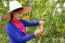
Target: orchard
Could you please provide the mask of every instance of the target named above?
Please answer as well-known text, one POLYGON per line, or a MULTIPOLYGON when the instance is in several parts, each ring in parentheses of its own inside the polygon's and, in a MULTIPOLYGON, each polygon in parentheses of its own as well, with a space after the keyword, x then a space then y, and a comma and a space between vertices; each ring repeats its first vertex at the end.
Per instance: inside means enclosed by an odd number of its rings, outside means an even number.
MULTIPOLYGON (((32 8, 32 12, 28 13, 22 17, 23 19, 31 21, 36 20, 43 20, 44 21, 44 25, 42 26, 44 29, 43 34, 39 36, 38 36, 35 38, 27 42, 30 43, 65 43, 65 0, 16 0, 18 1, 24 6, 28 6, 26 5, 31 6, 32 6, 33 10, 32 8)), ((9 11, 9 2, 13 0, 0 0, 0 43, 9 43, 9 39, 5 31, 5 26, 8 22, 9 20, 2 21, 4 20, 2 20, 2 16, 6 15, 8 13, 5 13, 9 11)), ((35 26, 33 27, 26 27, 27 29, 27 34, 29 34, 35 31, 35 29, 41 27, 39 26, 35 26)))

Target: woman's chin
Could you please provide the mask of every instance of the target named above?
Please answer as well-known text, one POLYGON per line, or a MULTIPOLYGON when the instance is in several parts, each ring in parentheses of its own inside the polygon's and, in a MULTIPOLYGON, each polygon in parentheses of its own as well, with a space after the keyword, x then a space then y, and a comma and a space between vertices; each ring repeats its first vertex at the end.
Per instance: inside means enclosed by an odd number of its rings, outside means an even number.
POLYGON ((18 18, 17 20, 19 21, 21 19, 18 18))

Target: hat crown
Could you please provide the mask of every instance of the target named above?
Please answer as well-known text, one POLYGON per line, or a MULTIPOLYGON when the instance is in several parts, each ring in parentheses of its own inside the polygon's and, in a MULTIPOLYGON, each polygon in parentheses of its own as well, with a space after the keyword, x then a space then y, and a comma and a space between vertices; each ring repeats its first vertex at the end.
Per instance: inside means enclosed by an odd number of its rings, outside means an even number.
POLYGON ((9 3, 10 11, 11 11, 15 10, 19 8, 24 7, 17 1, 12 1, 9 3))

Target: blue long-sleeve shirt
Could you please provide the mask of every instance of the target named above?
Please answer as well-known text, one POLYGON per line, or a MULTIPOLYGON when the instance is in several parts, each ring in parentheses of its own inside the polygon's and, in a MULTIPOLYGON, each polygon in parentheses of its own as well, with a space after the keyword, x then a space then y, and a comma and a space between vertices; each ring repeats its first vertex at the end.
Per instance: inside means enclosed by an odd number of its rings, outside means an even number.
MULTIPOLYGON (((34 33, 27 35, 18 28, 10 21, 6 26, 6 31, 9 37, 10 41, 10 43, 25 43, 35 37, 34 33)), ((23 24, 25 27, 30 26, 35 26, 39 25, 39 22, 37 21, 29 22, 31 21, 20 20, 23 24)))

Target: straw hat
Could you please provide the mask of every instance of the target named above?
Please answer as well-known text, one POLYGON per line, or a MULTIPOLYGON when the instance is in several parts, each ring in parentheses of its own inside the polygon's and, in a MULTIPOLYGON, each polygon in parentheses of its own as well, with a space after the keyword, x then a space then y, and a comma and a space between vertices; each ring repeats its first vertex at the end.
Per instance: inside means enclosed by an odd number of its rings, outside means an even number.
POLYGON ((23 10, 21 11, 22 12, 22 14, 25 14, 29 12, 32 11, 32 7, 29 6, 23 6, 18 1, 12 1, 9 4, 10 11, 5 16, 3 16, 3 20, 10 19, 11 13, 13 11, 20 8, 20 10, 23 10), (22 8, 24 8, 22 9, 22 8))

